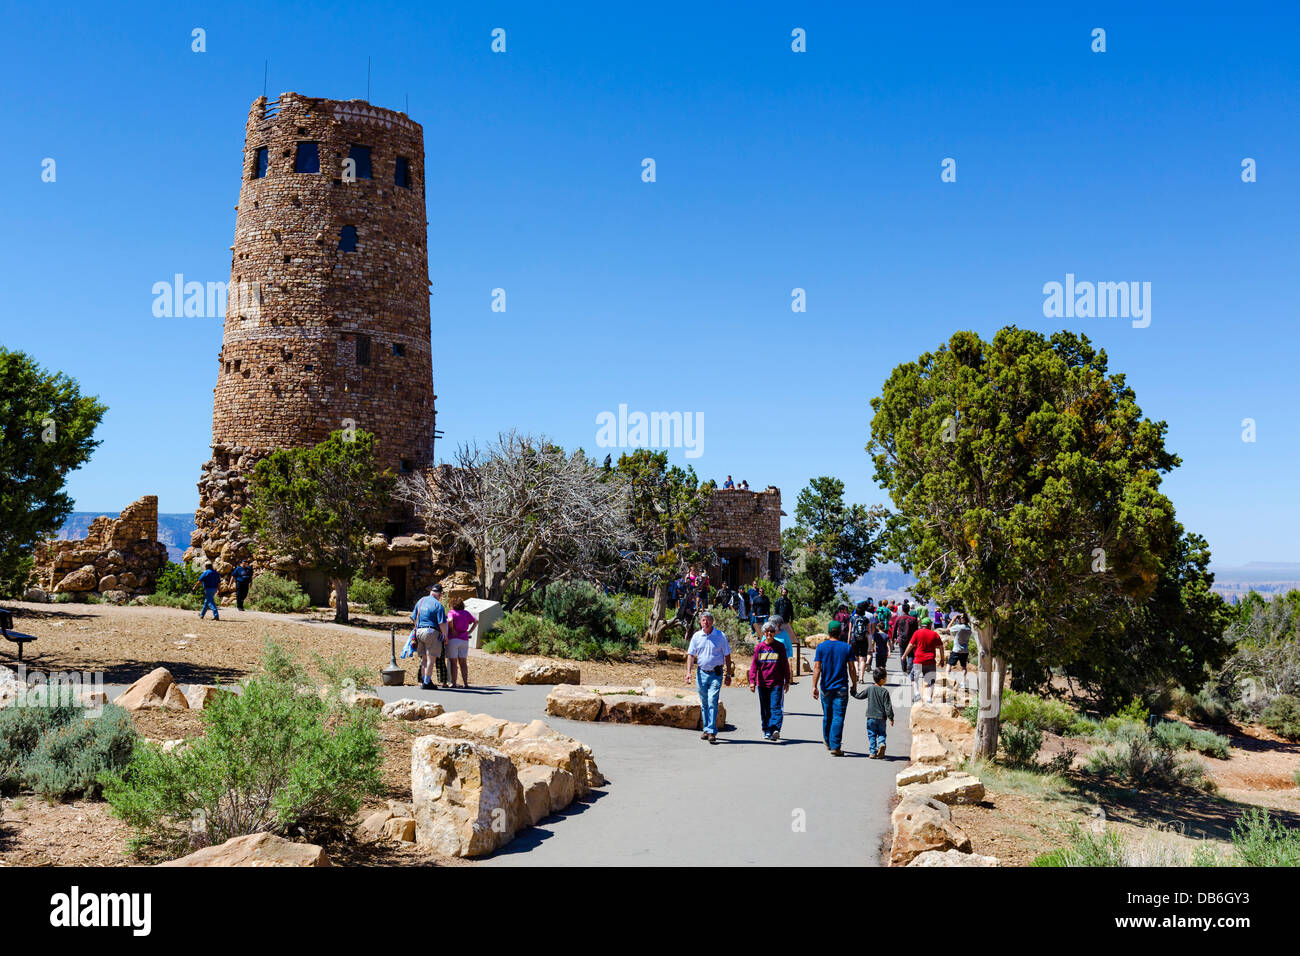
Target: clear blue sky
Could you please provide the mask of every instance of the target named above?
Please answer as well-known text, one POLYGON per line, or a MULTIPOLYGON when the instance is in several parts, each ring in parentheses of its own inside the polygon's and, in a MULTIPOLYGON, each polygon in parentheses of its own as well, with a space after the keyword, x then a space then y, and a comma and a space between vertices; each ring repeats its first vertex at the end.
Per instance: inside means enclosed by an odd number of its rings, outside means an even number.
POLYGON ((927 3, 899 15, 893 5, 744 4, 727 13, 710 4, 599 5, 555 11, 542 4, 267 3, 7 6, 3 38, 5 128, 0 341, 74 376, 109 405, 97 454, 70 482, 80 510, 117 510, 142 493, 158 493, 163 511, 192 510, 199 466, 207 457, 221 319, 154 319, 150 286, 179 272, 199 281, 228 279, 246 114, 270 59, 268 92, 364 98, 367 55, 373 57, 371 102, 408 111, 425 128, 435 377, 443 451, 513 426, 595 452, 596 414, 619 407, 704 413, 704 455, 692 462, 702 476, 780 485, 788 513, 801 486, 820 473, 843 477, 852 501, 884 501, 865 453, 870 401, 891 368, 969 327, 987 336, 1008 322, 1048 332, 1065 325, 1088 333, 1129 378, 1147 415, 1169 421, 1169 445, 1185 462, 1165 483, 1184 523, 1209 537, 1218 564, 1300 559, 1300 338, 1296 335, 1300 192, 1300 17, 1293 6, 1250 7, 1250 15, 1129 15, 1126 4, 1056 14, 1006 5, 978 16, 927 3), (1093 281, 1150 281, 1153 321, 1141 330, 1122 319, 1044 319, 1042 285, 1069 274, 1093 281), (792 288, 807 289, 807 314, 790 312, 792 288), (507 54, 490 53, 490 31, 507 30, 507 54), (508 312, 490 312, 492 288, 507 289, 508 312), (1092 28, 1107 29, 1107 53, 1090 52, 1092 28), (957 159, 957 183, 940 183, 943 158, 957 159), (1242 158, 1258 161, 1258 183, 1241 182, 1242 158), (207 53, 190 52, 192 28, 206 29, 207 53), (790 51, 792 28, 807 30, 807 53, 790 51), (657 160, 657 183, 641 182, 642 158, 657 160), (57 182, 41 182, 42 158, 57 160, 57 182), (1257 442, 1241 441, 1241 420, 1257 420, 1257 442))

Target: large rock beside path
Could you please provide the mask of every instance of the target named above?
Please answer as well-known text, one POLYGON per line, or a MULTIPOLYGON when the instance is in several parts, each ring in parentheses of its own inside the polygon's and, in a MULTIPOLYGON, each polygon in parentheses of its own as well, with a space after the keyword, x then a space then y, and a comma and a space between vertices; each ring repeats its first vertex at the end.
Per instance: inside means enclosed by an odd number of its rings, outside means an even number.
POLYGON ((469 741, 430 735, 418 738, 413 745, 411 781, 416 824, 416 842, 445 856, 468 857, 485 855, 507 844, 518 830, 530 825, 530 818, 519 779, 512 759, 496 749, 469 741))
POLYGON ((575 721, 599 721, 604 713, 605 702, 602 696, 584 688, 568 684, 556 686, 548 695, 546 702, 546 714, 575 721))
POLYGON ((937 800, 909 795, 901 801, 892 813, 893 831, 890 860, 892 866, 904 866, 925 851, 955 849, 965 853, 971 851, 970 837, 952 821, 950 808, 937 800))
POLYGON ((189 710, 189 702, 166 668, 159 667, 138 680, 114 700, 115 704, 129 711, 154 709, 189 710))
POLYGON ((394 701, 384 704, 381 711, 384 717, 397 720, 416 721, 438 717, 444 713, 444 706, 438 702, 416 700, 407 698, 394 701))
POLYGON ((912 867, 996 867, 1001 865, 998 858, 971 853, 965 853, 955 849, 950 849, 945 851, 931 850, 920 853, 907 866, 912 867))
POLYGON ((219 846, 204 848, 181 858, 159 864, 164 867, 323 867, 331 865, 322 848, 314 845, 298 843, 267 833, 261 833, 232 838, 219 846))
POLYGON ((948 805, 979 803, 985 797, 985 788, 979 779, 967 773, 961 772, 952 772, 931 782, 917 783, 907 787, 905 792, 910 796, 933 799, 948 805))
POLYGON ((521 662, 518 666, 514 678, 516 684, 525 685, 550 684, 557 685, 567 684, 576 685, 581 683, 581 674, 579 666, 575 663, 567 661, 559 661, 542 658, 531 658, 521 662))

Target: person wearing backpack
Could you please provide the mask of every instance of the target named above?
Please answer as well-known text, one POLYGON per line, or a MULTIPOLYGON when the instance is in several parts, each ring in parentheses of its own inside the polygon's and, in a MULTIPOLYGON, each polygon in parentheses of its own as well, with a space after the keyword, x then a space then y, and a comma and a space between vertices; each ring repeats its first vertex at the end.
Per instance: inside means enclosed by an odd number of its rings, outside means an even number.
POLYGON ((863 661, 862 668, 862 673, 867 673, 866 661, 872 655, 872 643, 871 638, 875 623, 874 614, 869 612, 868 602, 864 601, 857 604, 856 608, 849 621, 848 629, 850 637, 849 642, 852 649, 854 658, 863 661))

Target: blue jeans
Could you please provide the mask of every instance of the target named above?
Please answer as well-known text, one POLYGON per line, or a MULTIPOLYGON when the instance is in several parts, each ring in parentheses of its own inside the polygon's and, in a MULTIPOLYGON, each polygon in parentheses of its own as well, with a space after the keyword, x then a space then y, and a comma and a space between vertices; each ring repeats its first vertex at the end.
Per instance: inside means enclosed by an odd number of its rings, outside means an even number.
POLYGON ((716 725, 719 699, 723 678, 721 674, 713 675, 702 669, 697 669, 697 689, 701 704, 701 714, 702 732, 710 734, 716 734, 716 725))
POLYGON ((874 754, 878 748, 884 748, 886 744, 886 721, 882 718, 868 718, 866 722, 868 749, 870 754, 874 754))
POLYGON ((830 750, 841 750, 843 729, 848 697, 848 690, 847 686, 838 690, 827 692, 823 690, 821 696, 823 712, 823 738, 830 750))
POLYGON ((764 687, 760 685, 756 688, 759 700, 762 731, 765 735, 781 730, 783 723, 783 707, 784 689, 782 685, 777 685, 770 687, 764 687))
POLYGON ((200 617, 204 617, 208 609, 211 608, 215 620, 219 619, 219 611, 216 602, 217 589, 204 589, 204 599, 200 617))

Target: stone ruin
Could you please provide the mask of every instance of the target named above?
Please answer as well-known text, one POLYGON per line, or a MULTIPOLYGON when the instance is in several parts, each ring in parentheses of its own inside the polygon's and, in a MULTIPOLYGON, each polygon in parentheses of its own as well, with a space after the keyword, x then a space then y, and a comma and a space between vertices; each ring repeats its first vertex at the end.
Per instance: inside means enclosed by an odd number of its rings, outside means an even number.
POLYGON ((710 580, 715 585, 725 581, 733 586, 747 585, 759 577, 781 579, 781 550, 780 521, 783 514, 779 488, 770 486, 763 491, 718 488, 712 495, 704 513, 704 530, 698 533, 693 543, 698 547, 712 550, 719 560, 707 568, 710 580))
POLYGON ((158 541, 158 496, 147 495, 132 503, 116 518, 101 515, 91 523, 86 538, 74 540, 48 540, 38 545, 34 553, 33 585, 25 594, 25 599, 43 601, 51 594, 70 593, 76 594, 95 593, 113 603, 124 603, 134 597, 153 592, 156 575, 169 559, 166 545, 158 541))

